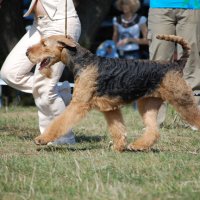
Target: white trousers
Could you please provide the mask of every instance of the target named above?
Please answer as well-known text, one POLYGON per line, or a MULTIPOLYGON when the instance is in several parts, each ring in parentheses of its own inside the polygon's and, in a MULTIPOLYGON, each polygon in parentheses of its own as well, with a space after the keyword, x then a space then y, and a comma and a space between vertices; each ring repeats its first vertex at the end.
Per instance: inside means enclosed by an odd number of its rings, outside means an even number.
MULTIPOLYGON (((52 79, 46 78, 40 74, 38 69, 39 65, 36 66, 34 73, 31 71, 34 66, 29 60, 25 54, 28 47, 32 46, 40 41, 41 37, 47 37, 51 35, 61 35, 65 34, 65 20, 59 20, 51 21, 47 16, 35 19, 33 24, 30 29, 22 38, 13 49, 7 57, 2 67, 1 72, 1 78, 10 86, 18 90, 28 93, 32 93, 38 110, 40 132, 43 133, 45 129, 53 118, 63 112, 65 108, 65 104, 63 100, 62 96, 59 92, 57 84, 61 76, 64 69, 64 65, 60 62, 55 64, 52 68, 52 79)), ((67 34, 71 35, 77 42, 80 36, 81 28, 80 22, 78 17, 72 17, 67 19, 67 34)))

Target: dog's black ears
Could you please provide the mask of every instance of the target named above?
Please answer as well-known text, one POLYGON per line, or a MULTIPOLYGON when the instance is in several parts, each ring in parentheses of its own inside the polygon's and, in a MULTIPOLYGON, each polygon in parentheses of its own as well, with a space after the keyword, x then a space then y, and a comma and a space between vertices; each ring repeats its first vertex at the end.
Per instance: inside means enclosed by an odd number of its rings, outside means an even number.
POLYGON ((66 37, 64 36, 60 37, 58 41, 57 41, 60 46, 64 48, 66 48, 70 50, 76 50, 76 46, 77 46, 75 41, 74 40, 71 36, 67 35, 66 37))

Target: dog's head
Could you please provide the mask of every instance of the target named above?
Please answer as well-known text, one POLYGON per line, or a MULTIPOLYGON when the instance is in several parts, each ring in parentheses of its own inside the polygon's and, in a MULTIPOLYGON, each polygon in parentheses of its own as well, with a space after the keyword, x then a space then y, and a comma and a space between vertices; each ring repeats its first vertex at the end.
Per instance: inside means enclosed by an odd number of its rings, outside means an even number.
POLYGON ((40 63, 40 65, 39 69, 41 73, 50 78, 51 76, 51 69, 50 67, 54 64, 60 61, 67 65, 70 61, 70 56, 66 53, 66 49, 75 51, 77 43, 69 36, 58 35, 54 35, 46 38, 42 38, 40 42, 27 49, 27 50, 26 54, 32 63, 36 64, 40 63))

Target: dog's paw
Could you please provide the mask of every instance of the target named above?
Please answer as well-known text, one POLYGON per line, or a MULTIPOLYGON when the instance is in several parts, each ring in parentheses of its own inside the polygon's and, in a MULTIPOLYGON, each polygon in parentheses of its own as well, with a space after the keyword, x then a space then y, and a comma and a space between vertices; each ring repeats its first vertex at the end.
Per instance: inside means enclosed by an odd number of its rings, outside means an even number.
POLYGON ((43 136, 39 136, 35 138, 34 141, 36 145, 45 145, 49 142, 48 141, 47 142, 43 136))
POLYGON ((149 151, 151 148, 151 146, 145 145, 141 145, 132 143, 127 146, 127 150, 132 151, 149 151))
POLYGON ((126 143, 122 143, 124 144, 113 144, 112 146, 112 150, 119 152, 122 152, 126 150, 126 143))
POLYGON ((120 137, 122 138, 117 140, 111 141, 109 143, 109 148, 113 150, 118 152, 122 152, 126 150, 127 144, 126 137, 124 136, 125 137, 120 137))

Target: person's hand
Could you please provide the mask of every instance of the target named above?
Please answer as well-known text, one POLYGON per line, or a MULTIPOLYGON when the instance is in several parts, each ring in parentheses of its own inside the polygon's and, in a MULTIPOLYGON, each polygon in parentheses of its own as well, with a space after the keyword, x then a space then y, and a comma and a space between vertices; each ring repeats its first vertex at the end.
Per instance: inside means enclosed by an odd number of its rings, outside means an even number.
POLYGON ((120 40, 117 44, 117 46, 123 46, 129 43, 138 43, 138 39, 134 38, 126 38, 122 40, 120 40))
POLYGON ((124 38, 126 39, 120 40, 117 44, 117 46, 123 46, 129 43, 130 42, 129 38, 124 38))

